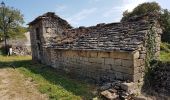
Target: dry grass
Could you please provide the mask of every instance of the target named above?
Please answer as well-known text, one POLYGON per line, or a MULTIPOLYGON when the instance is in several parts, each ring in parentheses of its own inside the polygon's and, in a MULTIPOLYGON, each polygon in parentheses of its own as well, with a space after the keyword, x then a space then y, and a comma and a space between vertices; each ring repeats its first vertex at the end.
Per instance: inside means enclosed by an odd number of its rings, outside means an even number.
POLYGON ((90 99, 94 97, 92 91, 95 90, 95 87, 86 83, 72 79, 67 76, 63 74, 62 75, 56 72, 53 68, 49 67, 39 64, 33 64, 31 61, 31 57, 29 56, 12 56, 8 57, 0 56, 0 66, 4 67, 6 66, 10 66, 12 65, 16 67, 16 71, 17 70, 25 76, 23 77, 30 78, 31 78, 34 83, 35 81, 37 89, 40 91, 40 92, 48 95, 49 99, 56 100, 60 99, 69 100, 75 100, 90 99))

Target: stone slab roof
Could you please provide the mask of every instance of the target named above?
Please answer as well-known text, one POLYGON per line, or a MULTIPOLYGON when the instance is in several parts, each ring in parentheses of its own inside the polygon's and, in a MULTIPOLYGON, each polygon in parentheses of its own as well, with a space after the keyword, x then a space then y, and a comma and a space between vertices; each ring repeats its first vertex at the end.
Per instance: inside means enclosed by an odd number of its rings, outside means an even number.
POLYGON ((59 49, 75 49, 80 50, 78 49, 89 50, 113 50, 132 51, 138 49, 145 39, 145 35, 149 32, 148 31, 151 27, 149 23, 144 21, 143 22, 141 21, 142 22, 128 23, 120 23, 102 24, 98 24, 97 26, 87 27, 82 27, 65 31, 62 39, 58 41, 55 41, 55 39, 51 42, 51 46, 56 48, 59 49))
MULTIPOLYGON (((144 43, 146 39, 146 35, 149 33, 151 28, 153 24, 157 23, 157 16, 156 16, 153 14, 145 14, 147 15, 136 16, 131 18, 130 17, 128 21, 124 21, 119 23, 99 24, 95 26, 88 27, 70 28, 66 29, 62 34, 61 39, 56 39, 53 37, 49 39, 50 43, 50 44, 44 46, 49 47, 50 47, 58 49, 63 49, 82 50, 91 50, 110 51, 134 51, 140 48, 144 43)), ((69 26, 70 25, 66 21, 55 15, 53 14, 55 13, 45 13, 47 14, 41 16, 37 18, 29 24, 34 24, 40 18, 51 15, 56 17, 60 19, 62 23, 64 23, 69 26)))
POLYGON ((37 23, 39 21, 45 19, 52 18, 56 19, 61 26, 65 26, 67 28, 72 28, 72 26, 65 20, 54 14, 56 13, 53 12, 48 12, 44 14, 40 16, 39 16, 32 21, 33 22, 28 23, 28 25, 33 25, 37 23))

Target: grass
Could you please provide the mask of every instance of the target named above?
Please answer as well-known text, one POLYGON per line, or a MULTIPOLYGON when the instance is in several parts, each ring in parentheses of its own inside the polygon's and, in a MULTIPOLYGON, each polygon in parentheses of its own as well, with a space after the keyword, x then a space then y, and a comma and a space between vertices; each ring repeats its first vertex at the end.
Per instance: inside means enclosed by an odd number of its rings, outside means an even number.
POLYGON ((29 56, 9 56, 11 57, 0 56, 0 68, 4 67, 5 66, 10 66, 11 64, 15 66, 16 66, 16 70, 18 70, 26 77, 31 77, 33 80, 37 85, 37 89, 42 93, 44 93, 48 95, 50 100, 75 100, 90 99, 94 97, 94 96, 91 91, 93 91, 94 88, 95 87, 86 83, 69 78, 67 75, 64 75, 60 73, 57 73, 53 68, 45 66, 40 64, 36 64, 31 62, 31 57, 29 56))
POLYGON ((160 54, 160 60, 162 61, 166 61, 164 62, 170 61, 170 52, 166 53, 168 52, 161 51, 160 54))
POLYGON ((166 43, 161 43, 161 49, 160 56, 160 60, 163 61, 167 62, 170 61, 170 44, 166 43))

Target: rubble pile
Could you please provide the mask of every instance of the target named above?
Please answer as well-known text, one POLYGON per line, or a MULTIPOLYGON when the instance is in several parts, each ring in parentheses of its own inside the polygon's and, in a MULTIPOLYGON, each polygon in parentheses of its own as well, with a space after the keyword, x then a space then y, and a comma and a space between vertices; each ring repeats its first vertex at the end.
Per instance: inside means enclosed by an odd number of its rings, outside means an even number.
POLYGON ((31 55, 31 51, 30 47, 24 46, 16 46, 14 47, 13 45, 12 50, 12 54, 17 55, 31 55))
POLYGON ((136 94, 140 93, 139 92, 139 89, 137 88, 139 88, 135 83, 131 82, 126 82, 118 81, 114 81, 116 82, 108 83, 107 83, 101 86, 98 90, 102 98, 108 100, 134 100, 134 98, 136 98, 135 100, 137 100, 136 94))

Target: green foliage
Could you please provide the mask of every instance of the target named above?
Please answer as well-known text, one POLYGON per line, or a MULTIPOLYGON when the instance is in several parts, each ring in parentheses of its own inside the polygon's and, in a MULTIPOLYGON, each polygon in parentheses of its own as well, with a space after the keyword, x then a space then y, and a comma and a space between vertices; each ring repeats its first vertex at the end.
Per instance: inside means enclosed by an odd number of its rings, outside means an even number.
POLYGON ((135 8, 134 8, 132 12, 128 12, 127 9, 124 13, 123 11, 123 16, 121 20, 124 21, 125 21, 131 17, 133 16, 137 16, 151 12, 158 12, 160 13, 160 17, 159 21, 161 26, 163 30, 162 38, 161 38, 163 42, 167 42, 170 43, 170 12, 166 9, 162 9, 158 3, 154 2, 147 2, 139 5, 135 8))
POLYGON ((11 30, 10 28, 9 31, 9 38, 25 38, 25 37, 24 33, 28 31, 29 30, 25 27, 18 26, 17 28, 11 30))
MULTIPOLYGON (((5 47, 4 46, 0 46, 0 55, 5 55, 5 47)), ((9 45, 7 45, 7 48, 12 47, 9 45)))
POLYGON ((23 32, 23 28, 21 27, 24 22, 23 16, 19 10, 12 8, 14 7, 10 7, 6 6, 8 7, 0 7, 0 38, 4 37, 6 34, 7 38, 8 38, 18 35, 20 35, 21 32, 23 32))
MULTIPOLYGON (((28 31, 29 30, 25 27, 19 26, 13 29, 9 29, 8 34, 8 38, 16 39, 17 38, 26 38, 24 34, 24 33, 28 31)), ((0 32, 0 38, 3 38, 4 35, 2 35, 4 34, 0 32)))
POLYGON ((160 12, 161 10, 161 8, 159 4, 155 2, 148 2, 140 4, 138 6, 134 8, 132 12, 128 12, 127 10, 124 12, 123 13, 122 21, 123 20, 129 19, 128 18, 133 16, 137 16, 151 12, 160 12))
POLYGON ((8 57, 0 56, 0 65, 1 67, 5 66, 9 66, 11 64, 15 66, 17 70, 23 74, 24 74, 25 77, 31 77, 32 79, 37 85, 36 85, 39 91, 48 95, 50 100, 89 100, 94 96, 91 92, 94 87, 86 83, 79 81, 70 78, 66 75, 56 71, 56 70, 50 67, 45 66, 40 64, 36 64, 31 62, 31 57, 29 56, 12 56, 8 57))
POLYGON ((167 61, 165 62, 169 61, 170 63, 170 44, 166 43, 161 43, 161 47, 160 58, 161 61, 167 61))
POLYGON ((159 100, 168 100, 170 91, 168 89, 168 87, 167 89, 169 83, 167 79, 170 77, 168 76, 169 70, 170 62, 166 61, 162 61, 156 60, 154 62, 153 60, 150 64, 151 66, 149 70, 145 75, 144 81, 143 90, 145 93, 145 94, 157 97, 161 97, 161 99, 159 98, 160 99, 156 98, 159 100))
POLYGON ((146 66, 145 64, 146 68, 146 72, 150 69, 151 65, 150 67, 150 62, 155 59, 155 56, 154 56, 156 48, 155 49, 156 40, 155 42, 156 35, 151 26, 150 31, 150 32, 151 33, 147 34, 147 39, 146 48, 147 46, 146 51, 147 49, 145 62, 146 66))
POLYGON ((170 62, 170 52, 166 52, 162 51, 160 53, 160 59, 161 61, 170 62))
POLYGON ((168 89, 165 87, 157 87, 160 86, 164 86, 162 85, 162 81, 164 81, 166 82, 165 78, 166 79, 167 77, 166 73, 166 69, 168 69, 170 64, 170 44, 166 43, 161 43, 161 49, 160 56, 160 60, 145 61, 148 63, 149 63, 149 67, 147 67, 147 70, 145 74, 144 81, 143 89, 145 93, 150 94, 154 95, 152 94, 159 91, 162 91, 159 94, 161 93, 164 94, 164 92, 169 92, 164 90, 168 89))
POLYGON ((169 53, 167 52, 170 52, 170 44, 162 42, 160 46, 161 51, 169 53))
MULTIPOLYGON (((152 80, 155 78, 152 78, 156 76, 152 74, 155 73, 156 75, 156 70, 162 68, 166 66, 163 66, 167 64, 165 63, 170 63, 170 44, 166 43, 161 43, 161 48, 160 57, 160 61, 158 60, 153 60, 149 59, 148 60, 149 56, 147 56, 148 58, 146 60, 146 64, 149 65, 145 68, 147 68, 145 75, 144 82, 145 82, 144 87, 148 90, 148 88, 152 88, 153 89, 149 89, 149 90, 153 90, 154 84, 153 86, 154 81, 155 81, 157 80, 152 80)), ((150 92, 152 91, 148 91, 150 92)))
POLYGON ((4 53, 4 51, 1 47, 0 49, 0 55, 3 55, 4 53))
POLYGON ((135 8, 134 9, 132 13, 130 14, 131 16, 145 14, 145 13, 154 12, 158 12, 162 9, 161 8, 158 3, 154 2, 145 2, 147 3, 143 3, 139 5, 135 8))
POLYGON ((167 42, 170 43, 170 12, 166 9, 165 9, 162 11, 160 23, 163 28, 162 40, 163 42, 167 42))

